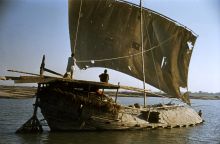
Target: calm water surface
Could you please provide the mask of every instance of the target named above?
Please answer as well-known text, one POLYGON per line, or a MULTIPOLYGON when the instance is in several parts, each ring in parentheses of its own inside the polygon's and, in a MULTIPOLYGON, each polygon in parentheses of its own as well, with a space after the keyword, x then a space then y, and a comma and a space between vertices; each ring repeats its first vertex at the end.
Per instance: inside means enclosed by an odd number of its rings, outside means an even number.
MULTIPOLYGON (((203 113, 203 117, 205 120, 204 124, 199 125, 195 127, 182 128, 166 129, 161 129, 142 131, 117 131, 95 132, 83 132, 61 133, 50 133, 47 127, 44 128, 44 133, 40 134, 15 134, 16 129, 18 128, 32 116, 34 99, 14 100, 16 99, 0 99, 0 144, 41 144, 94 144, 98 143, 101 144, 167 144, 165 143, 174 144, 208 144, 206 143, 215 144, 220 144, 220 100, 192 100, 192 105, 197 111, 201 109, 203 113)), ((125 99, 123 98, 119 98, 120 102, 125 104, 142 103, 143 99, 137 98, 138 99, 130 98, 125 99)), ((152 104, 157 102, 159 98, 149 98, 147 102, 152 104)))

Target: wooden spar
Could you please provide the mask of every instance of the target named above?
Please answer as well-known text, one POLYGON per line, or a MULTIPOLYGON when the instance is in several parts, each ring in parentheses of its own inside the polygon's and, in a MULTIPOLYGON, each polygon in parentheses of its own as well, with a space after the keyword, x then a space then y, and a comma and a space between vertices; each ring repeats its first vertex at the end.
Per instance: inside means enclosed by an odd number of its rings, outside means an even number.
POLYGON ((130 90, 133 91, 140 92, 151 93, 149 91, 139 88, 127 86, 122 86, 121 84, 120 89, 130 90))
POLYGON ((46 76, 42 77, 38 76, 22 76, 18 77, 10 76, 5 76, 5 80, 14 80, 15 83, 43 83, 48 82, 52 80, 61 79, 59 78, 46 76))
POLYGON ((90 95, 90 89, 91 89, 89 84, 88 89, 88 98, 90 95))
POLYGON ((8 70, 6 71, 19 73, 33 75, 37 76, 41 76, 38 74, 27 72, 15 70, 8 70))
MULTIPOLYGON (((115 104, 117 102, 118 92, 119 88, 117 88, 115 99, 115 104)), ((120 82, 118 82, 118 87, 120 87, 120 82)))
POLYGON ((43 55, 42 62, 40 68, 40 76, 43 76, 44 71, 49 72, 49 73, 57 75, 63 77, 63 75, 54 71, 47 68, 45 68, 45 55, 43 55))
POLYGON ((158 97, 164 97, 164 95, 154 93, 149 91, 145 89, 146 90, 139 88, 138 88, 127 86, 120 86, 120 89, 131 90, 132 91, 144 93, 147 95, 150 95, 158 97))
POLYGON ((10 76, 5 76, 5 80, 12 80, 16 83, 38 83, 47 82, 51 80, 58 79, 54 77, 43 76, 45 77, 35 76, 22 76, 18 77, 10 76))
POLYGON ((43 76, 43 72, 45 71, 50 73, 53 74, 63 77, 63 75, 52 70, 45 68, 45 56, 44 54, 40 68, 40 74, 38 74, 27 72, 15 70, 8 70, 6 71, 19 73, 32 75, 37 76, 41 76, 42 77, 43 76))
POLYGON ((143 82, 144 96, 144 107, 146 107, 146 100, 145 85, 145 67, 144 58, 144 54, 143 39, 143 19, 142 4, 142 0, 140 0, 140 14, 141 12, 140 24, 141 38, 141 43, 142 57, 142 66, 143 78, 143 82))
POLYGON ((43 55, 42 62, 40 68, 40 76, 43 76, 45 65, 45 55, 43 55))
POLYGON ((21 77, 8 76, 4 76, 5 79, 2 80, 19 80, 20 78, 21 77))
MULTIPOLYGON (((14 72, 19 73, 32 75, 37 76, 43 76, 40 74, 38 74, 27 72, 15 70, 6 70, 10 72, 14 72)), ((46 71, 53 74, 63 77, 63 75, 52 70, 45 68, 44 67, 44 71, 46 71)), ((42 70, 41 71, 42 73, 42 70)))
POLYGON ((17 77, 9 76, 5 76, 6 80, 14 80, 16 84, 17 83, 45 83, 53 81, 67 82, 74 83, 75 86, 84 87, 88 88, 88 84, 90 88, 93 87, 95 87, 101 89, 120 89, 129 90, 137 92, 146 93, 146 95, 151 95, 159 97, 164 97, 164 95, 156 94, 149 91, 145 89, 146 90, 139 88, 133 87, 120 85, 116 85, 108 83, 108 84, 101 82, 88 81, 80 80, 74 80, 61 78, 45 76, 44 77, 36 76, 23 76, 17 77))
POLYGON ((44 67, 44 71, 46 71, 52 74, 53 74, 63 77, 63 75, 52 70, 45 68, 44 67))
POLYGON ((48 81, 59 79, 55 77, 42 77, 28 76, 20 76, 19 79, 13 81, 16 83, 41 83, 50 82, 48 81))

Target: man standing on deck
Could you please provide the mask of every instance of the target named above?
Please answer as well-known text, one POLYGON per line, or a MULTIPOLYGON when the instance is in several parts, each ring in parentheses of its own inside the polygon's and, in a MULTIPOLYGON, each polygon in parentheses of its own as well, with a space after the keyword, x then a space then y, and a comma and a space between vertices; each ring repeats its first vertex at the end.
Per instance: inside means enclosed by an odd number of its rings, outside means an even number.
POLYGON ((76 59, 74 57, 74 52, 73 54, 72 52, 71 57, 68 58, 68 62, 65 75, 64 74, 64 78, 68 78, 73 79, 73 76, 76 64, 76 59))
POLYGON ((107 73, 107 68, 106 70, 105 68, 104 73, 100 74, 99 77, 101 82, 105 82, 108 83, 109 77, 109 75, 107 73))

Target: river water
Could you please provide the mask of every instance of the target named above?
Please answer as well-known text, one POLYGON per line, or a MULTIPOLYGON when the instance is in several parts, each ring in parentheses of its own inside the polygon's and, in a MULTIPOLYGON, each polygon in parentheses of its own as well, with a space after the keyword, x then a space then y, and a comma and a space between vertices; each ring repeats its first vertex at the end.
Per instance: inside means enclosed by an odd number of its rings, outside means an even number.
MULTIPOLYGON (((45 127, 44 128, 45 131, 41 134, 15 134, 16 129, 17 129, 31 117, 33 112, 33 104, 35 99, 24 99, 20 100, 14 99, 0 99, 0 144, 15 144, 19 143, 24 144, 63 144, 104 144, 168 144, 208 144, 206 143, 215 144, 220 144, 220 100, 192 100, 192 105, 197 111, 201 109, 203 113, 202 117, 204 118, 205 122, 202 124, 194 127, 182 128, 164 129, 160 129, 141 131, 110 131, 88 132, 57 133, 50 133, 49 128, 45 127)), ((141 103, 144 100, 140 98, 119 98, 120 103, 129 104, 137 102, 141 103)), ((158 98, 149 98, 147 103, 156 103, 158 100, 158 98)))

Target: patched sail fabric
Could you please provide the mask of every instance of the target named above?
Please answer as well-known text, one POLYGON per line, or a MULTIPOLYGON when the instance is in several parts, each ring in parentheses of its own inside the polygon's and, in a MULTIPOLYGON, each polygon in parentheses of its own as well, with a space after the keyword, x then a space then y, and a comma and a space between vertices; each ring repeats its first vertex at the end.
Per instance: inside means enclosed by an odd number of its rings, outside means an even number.
MULTIPOLYGON (((69 27, 72 52, 74 52, 77 60, 77 64, 80 68, 89 67, 104 67, 116 70, 127 74, 143 81, 141 48, 140 19, 140 7, 123 1, 107 0, 69 0, 69 27)), ((190 103, 187 94, 181 93, 180 88, 186 88, 187 86, 188 68, 194 43, 195 43, 196 37, 190 30, 168 18, 148 9, 144 8, 143 11, 143 31, 145 72, 146 82, 170 95, 181 99, 185 102, 190 103)))

